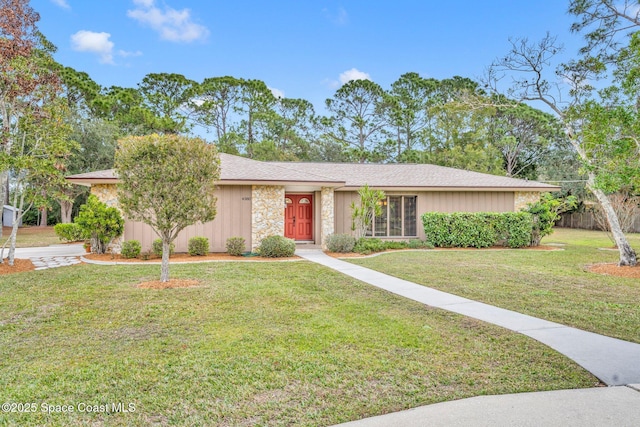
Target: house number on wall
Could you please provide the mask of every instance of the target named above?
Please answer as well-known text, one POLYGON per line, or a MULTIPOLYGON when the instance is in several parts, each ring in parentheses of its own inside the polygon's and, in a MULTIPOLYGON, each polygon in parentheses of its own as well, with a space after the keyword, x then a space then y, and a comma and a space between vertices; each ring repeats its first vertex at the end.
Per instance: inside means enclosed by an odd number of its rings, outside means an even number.
POLYGON ((250 201, 251 199, 251 197, 242 197, 242 200, 245 201, 250 201))

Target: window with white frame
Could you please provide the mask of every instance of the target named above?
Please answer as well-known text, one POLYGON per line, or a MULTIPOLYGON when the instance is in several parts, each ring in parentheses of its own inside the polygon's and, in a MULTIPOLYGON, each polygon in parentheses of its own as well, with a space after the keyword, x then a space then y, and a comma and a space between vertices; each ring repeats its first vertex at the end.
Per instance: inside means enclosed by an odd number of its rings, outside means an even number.
MULTIPOLYGON (((411 196, 391 195, 383 199, 380 203, 382 207, 382 214, 375 217, 373 228, 374 230, 373 235, 376 237, 417 237, 417 196, 411 196)), ((368 230, 367 235, 372 236, 371 230, 368 230)))

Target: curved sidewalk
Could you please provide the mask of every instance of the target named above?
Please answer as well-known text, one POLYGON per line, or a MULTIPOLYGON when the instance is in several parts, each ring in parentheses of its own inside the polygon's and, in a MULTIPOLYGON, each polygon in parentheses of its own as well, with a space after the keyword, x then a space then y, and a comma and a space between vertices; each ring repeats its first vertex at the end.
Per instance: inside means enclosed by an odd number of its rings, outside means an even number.
POLYGON ((557 427, 602 427, 606 426, 627 427, 637 426, 640 418, 640 392, 628 387, 601 387, 597 388, 526 393, 491 396, 481 396, 429 405, 403 411, 340 424, 340 427, 493 427, 499 426, 538 427, 542 426, 557 427))
POLYGON ((330 257, 319 250, 300 249, 296 251, 297 255, 308 260, 322 265, 374 286, 427 305, 439 308, 491 323, 528 336, 545 344, 573 360, 609 386, 635 384, 640 384, 640 344, 633 343, 581 330, 475 301, 437 290, 330 257))
POLYGON ((392 427, 519 426, 523 427, 554 426, 580 427, 591 426, 636 426, 640 417, 640 345, 596 334, 449 294, 330 257, 319 250, 298 249, 296 255, 377 287, 418 302, 488 322, 531 337, 547 345, 575 361, 608 385, 617 387, 600 387, 588 389, 563 390, 490 396, 481 396, 429 405, 341 424, 340 427, 392 427))

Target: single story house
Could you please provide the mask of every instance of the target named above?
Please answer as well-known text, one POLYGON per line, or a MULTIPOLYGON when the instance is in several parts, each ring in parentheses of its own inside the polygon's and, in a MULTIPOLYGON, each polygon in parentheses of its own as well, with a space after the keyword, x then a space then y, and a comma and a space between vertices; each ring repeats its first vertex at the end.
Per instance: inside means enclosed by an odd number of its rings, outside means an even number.
MULTIPOLYGON (((541 192, 558 191, 559 187, 538 182, 498 176, 427 164, 365 164, 286 162, 266 162, 220 153, 221 173, 217 194, 217 217, 211 222, 193 225, 182 231, 176 241, 176 252, 186 252, 188 239, 202 235, 209 239, 211 252, 224 252, 227 238, 244 237, 248 248, 255 249, 266 236, 281 235, 303 242, 325 245, 326 237, 335 233, 351 233, 351 202, 358 202, 358 190, 367 183, 371 188, 383 190, 387 196, 383 204, 384 212, 375 222, 374 233, 376 237, 394 239, 426 238, 419 216, 426 212, 499 212, 518 211, 530 202, 539 200, 541 192)), ((117 177, 112 169, 75 175, 67 177, 70 182, 91 187, 91 192, 108 205, 117 207, 117 177)), ((126 219, 124 240, 140 240, 144 250, 148 250, 156 236, 149 226, 126 219)))

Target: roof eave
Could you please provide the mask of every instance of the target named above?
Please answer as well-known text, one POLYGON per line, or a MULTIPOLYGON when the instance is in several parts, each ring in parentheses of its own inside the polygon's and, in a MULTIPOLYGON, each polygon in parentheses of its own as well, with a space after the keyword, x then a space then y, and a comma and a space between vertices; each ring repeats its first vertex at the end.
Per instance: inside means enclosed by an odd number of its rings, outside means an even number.
POLYGON ((345 182, 333 181, 321 181, 299 180, 300 181, 292 180, 257 180, 253 179, 241 180, 223 180, 225 179, 219 181, 219 185, 267 185, 278 186, 301 185, 310 186, 308 185, 323 187, 338 188, 344 186, 345 182))
MULTIPOLYGON (((249 180, 225 180, 223 179, 218 181, 218 185, 272 185, 276 186, 295 185, 303 185, 307 186, 311 185, 321 187, 338 188, 344 186, 345 182, 333 181, 316 181, 270 180, 257 180, 253 179, 249 180)), ((116 178, 100 178, 80 177, 76 178, 72 177, 66 177, 67 181, 77 185, 90 186, 97 184, 116 184, 120 182, 120 180, 116 178)))
MULTIPOLYGON (((382 186, 370 185, 370 188, 386 191, 419 191, 423 192, 427 191, 432 192, 457 191, 503 192, 551 192, 560 191, 561 187, 552 186, 536 187, 520 187, 472 186, 382 186)), ((338 191, 358 191, 362 186, 346 185, 338 189, 338 191)))

